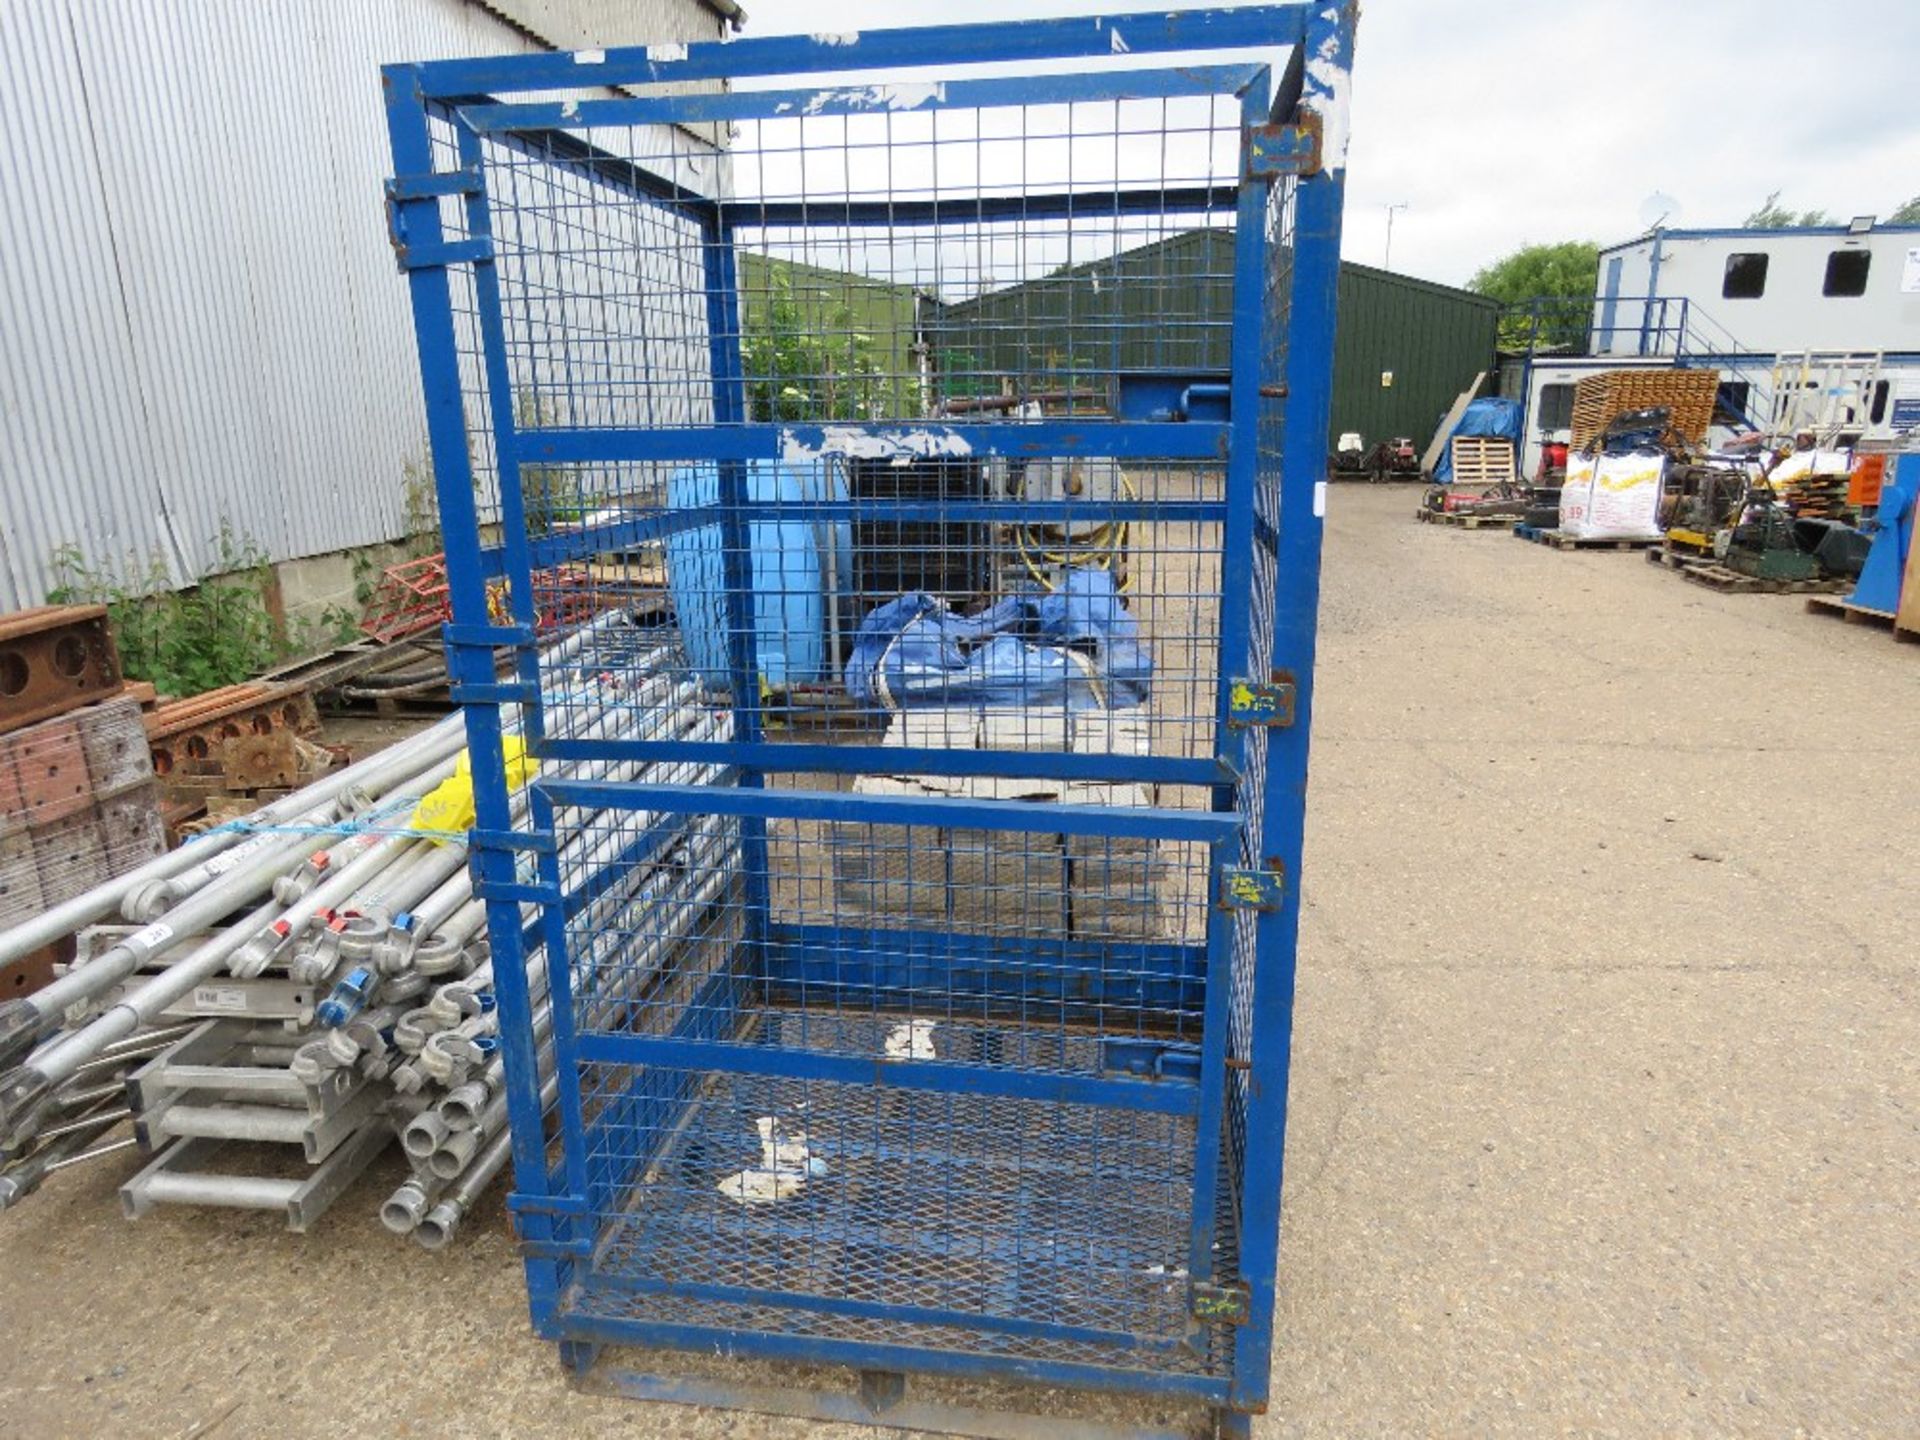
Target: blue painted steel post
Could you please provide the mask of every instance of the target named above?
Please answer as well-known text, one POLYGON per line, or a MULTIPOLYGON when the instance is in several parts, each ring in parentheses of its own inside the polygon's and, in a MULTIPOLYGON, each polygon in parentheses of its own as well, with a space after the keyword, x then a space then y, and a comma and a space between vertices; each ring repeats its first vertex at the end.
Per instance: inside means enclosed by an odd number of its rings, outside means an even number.
MULTIPOLYGON (((392 200, 394 232, 408 276, 440 515, 446 543, 450 597, 456 626, 488 627, 486 580, 477 563, 480 535, 463 402, 451 286, 445 263, 419 263, 445 244, 437 197, 392 200)), ((524 1194, 543 1195, 547 1188, 535 1052, 517 900, 486 900, 500 1014, 516 1185, 524 1194)), ((470 703, 463 706, 475 798, 476 828, 502 835, 512 829, 498 704, 470 703)), ((382 70, 389 134, 397 181, 428 177, 434 170, 432 136, 415 66, 395 64, 382 70)), ((524 1263, 534 1326, 544 1331, 556 1307, 561 1277, 553 1261, 530 1254, 524 1263)), ((459 687, 491 688, 495 680, 491 648, 466 643, 448 646, 450 678, 459 687)), ((469 862, 481 887, 511 887, 516 879, 514 855, 503 848, 483 847, 474 850, 469 862)), ((531 1242, 551 1240, 549 1218, 536 1213, 522 1217, 522 1235, 531 1242)))
MULTIPOLYGON (((538 755, 545 728, 538 651, 531 639, 538 627, 518 446, 517 407, 505 337, 497 262, 489 257, 474 262, 475 306, 495 449, 503 569, 509 612, 529 638, 516 654, 516 672, 530 695, 520 707, 520 733, 530 752, 538 755)), ((550 1041, 555 1069, 562 1079, 555 1089, 561 1114, 565 1170, 564 1194, 585 1197, 586 1181, 579 1089, 573 1078, 573 1031, 563 908, 557 901, 540 905, 543 953, 548 979, 550 1041)), ((466 197, 468 235, 493 242, 491 209, 484 185, 479 185, 466 197)), ((484 158, 480 137, 462 122, 453 122, 462 166, 481 176, 484 158)), ((548 844, 534 860, 540 880, 558 897, 562 883, 556 846, 548 844)), ((533 834, 552 840, 552 808, 537 794, 529 797, 533 834)), ((556 1217, 555 1230, 569 1228, 556 1217)))
MULTIPOLYGON (((1653 232, 1649 261, 1649 277, 1647 289, 1649 307, 1655 299, 1659 299, 1659 278, 1662 259, 1662 229, 1656 226, 1653 232)), ((1646 324, 1643 317, 1640 352, 1643 356, 1648 353, 1646 324)), ((1663 302, 1662 319, 1664 323, 1665 314, 1663 302)))
MULTIPOLYGON (((762 741, 756 623, 758 611, 751 546, 753 529, 748 519, 750 495, 746 465, 741 460, 720 460, 718 495, 722 510, 722 544, 735 739, 754 746, 762 741)), ((732 228, 717 221, 703 230, 703 253, 715 425, 736 427, 747 419, 741 339, 742 333, 734 234, 732 228)), ((744 943, 749 954, 764 971, 770 906, 765 820, 752 815, 741 820, 741 848, 746 898, 744 943)), ((764 770, 749 766, 741 768, 737 784, 750 789, 764 786, 764 770)))
MULTIPOLYGON (((1229 724, 1230 697, 1236 678, 1267 681, 1264 670, 1249 671, 1255 504, 1260 462, 1258 441, 1262 356, 1269 318, 1265 304, 1267 185, 1255 180, 1249 160, 1253 128, 1266 122, 1272 102, 1270 73, 1264 69, 1240 92, 1242 179, 1236 206, 1230 346, 1230 446, 1225 477, 1226 515, 1221 544, 1221 599, 1215 706, 1215 753, 1227 774, 1242 772, 1246 732, 1229 724)), ((1196 1133, 1195 1184, 1188 1264, 1191 1279, 1203 1282, 1213 1278, 1219 1201, 1217 1177, 1223 1138, 1231 983, 1232 912, 1208 907, 1208 959, 1199 1114, 1196 1133)), ((1240 863, 1236 847, 1221 844, 1210 852, 1209 894, 1218 894, 1221 867, 1240 863)), ((1216 784, 1210 802, 1217 813, 1238 808, 1234 784, 1216 784)))
MULTIPOLYGON (((495 260, 489 257, 474 264, 475 308, 481 338, 495 453, 503 568, 510 615, 532 637, 537 625, 515 415, 515 404, 505 339, 499 278, 495 260)), ((483 154, 481 138, 464 124, 453 122, 462 167, 474 173, 475 185, 465 199, 468 235, 486 241, 490 252, 493 238, 490 204, 482 180, 483 154)), ((540 672, 536 649, 530 637, 516 652, 516 673, 533 695, 521 708, 521 734, 531 749, 536 749, 545 729, 539 688, 540 672)))
POLYGON ((1330 411, 1353 38, 1358 4, 1349 0, 1321 8, 1309 19, 1304 42, 1307 61, 1301 109, 1321 116, 1324 147, 1320 172, 1300 179, 1296 190, 1280 506, 1276 569, 1274 663, 1292 672, 1296 686, 1294 725, 1271 729, 1268 741, 1263 854, 1285 866, 1285 892, 1280 909, 1260 913, 1256 923, 1258 961, 1253 995, 1245 1173, 1242 1177, 1241 1272, 1249 1287, 1249 1319, 1236 1330, 1232 1401, 1238 1410, 1263 1410, 1269 1394, 1300 893, 1301 856, 1310 738, 1325 487, 1324 442, 1330 411))
MULTIPOLYGON (((532 638, 538 626, 519 453, 515 395, 505 337, 497 262, 487 258, 474 265, 475 300, 495 451, 503 567, 511 616, 532 638)), ((551 1049, 560 1081, 555 1088, 563 1122, 566 1195, 584 1198, 586 1187, 579 1088, 574 1079, 573 1030, 563 907, 557 900, 541 905, 543 955, 548 978, 551 1049)), ((545 732, 538 651, 530 638, 517 655, 516 670, 531 696, 521 704, 521 734, 531 753, 537 754, 545 732)), ((492 241, 491 210, 483 184, 467 197, 468 234, 492 241)), ((461 164, 480 176, 484 161, 481 138, 462 122, 454 121, 461 164)), ((558 897, 562 885, 557 848, 549 843, 535 860, 541 882, 558 897)), ((552 808, 537 793, 529 798, 533 834, 553 839, 552 808)))

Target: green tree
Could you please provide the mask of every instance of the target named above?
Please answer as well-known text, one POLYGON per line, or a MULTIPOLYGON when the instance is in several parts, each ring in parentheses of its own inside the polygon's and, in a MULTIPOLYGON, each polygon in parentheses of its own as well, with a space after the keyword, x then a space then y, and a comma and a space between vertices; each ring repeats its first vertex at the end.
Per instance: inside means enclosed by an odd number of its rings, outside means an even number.
POLYGON ((1748 215, 1743 223, 1746 229, 1782 229, 1833 224, 1833 219, 1823 210, 1796 212, 1779 204, 1781 191, 1776 190, 1768 195, 1762 205, 1748 215))
POLYGON ((1898 207, 1886 218, 1888 224, 1920 224, 1920 195, 1916 195, 1898 207))
POLYGON ((1471 290, 1500 301, 1507 307, 1500 322, 1500 345, 1506 349, 1583 347, 1590 321, 1598 274, 1598 246, 1590 241, 1567 241, 1554 244, 1530 244, 1479 270, 1468 283, 1471 290))
POLYGON ((804 305, 795 297, 790 276, 777 262, 771 266, 764 299, 750 307, 740 347, 751 417, 759 421, 860 420, 886 414, 893 399, 890 384, 876 357, 873 336, 860 327, 850 306, 826 301, 804 305))

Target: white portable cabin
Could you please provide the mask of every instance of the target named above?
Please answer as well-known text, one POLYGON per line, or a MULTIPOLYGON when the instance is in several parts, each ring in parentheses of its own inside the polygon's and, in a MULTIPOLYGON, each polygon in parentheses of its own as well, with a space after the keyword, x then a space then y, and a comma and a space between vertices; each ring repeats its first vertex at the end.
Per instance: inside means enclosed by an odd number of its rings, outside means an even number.
POLYGON ((1663 332, 1689 331, 1685 348, 1697 354, 1787 355, 1807 351, 1878 352, 1884 359, 1920 362, 1920 226, 1870 226, 1863 221, 1855 225, 1762 230, 1742 229, 1662 230, 1601 250, 1592 340, 1593 353, 1626 356, 1659 353, 1655 343, 1663 332))
POLYGON ((1586 351, 1580 354, 1530 353, 1503 361, 1500 392, 1524 403, 1524 474, 1536 472, 1543 434, 1566 426, 1575 383, 1589 373, 1640 366, 1680 366, 1718 370, 1728 403, 1771 431, 1784 433, 1820 417, 1878 439, 1920 427, 1920 226, 1879 226, 1864 219, 1851 225, 1768 229, 1663 229, 1602 250, 1586 351))

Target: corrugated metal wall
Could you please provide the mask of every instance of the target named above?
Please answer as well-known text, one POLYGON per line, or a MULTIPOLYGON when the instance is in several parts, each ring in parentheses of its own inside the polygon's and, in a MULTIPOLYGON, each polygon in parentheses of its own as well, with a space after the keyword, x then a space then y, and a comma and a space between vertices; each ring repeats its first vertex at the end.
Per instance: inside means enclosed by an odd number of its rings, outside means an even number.
POLYGON ((720 0, 595 0, 478 0, 479 4, 543 42, 560 49, 718 38, 717 22, 723 14, 737 13, 739 7, 720 0))
MULTIPOLYGON (((195 579, 216 562, 222 527, 279 561, 395 538, 402 528, 404 467, 426 459, 422 406, 406 291, 386 240, 379 185, 390 170, 377 67, 389 61, 518 52, 539 47, 482 7, 455 0, 8 0, 0 11, 0 455, 0 601, 7 609, 43 600, 56 547, 77 545, 95 566, 162 564, 177 583, 195 579)), ((719 19, 693 0, 652 0, 640 9, 672 7, 718 35, 719 19)))
POLYGON ((1499 303, 1463 291, 1343 261, 1340 278, 1331 435, 1357 430, 1368 444, 1398 436, 1409 436, 1423 450, 1459 392, 1493 362, 1499 303), (1383 372, 1392 374, 1392 385, 1382 385, 1383 372))
MULTIPOLYGON (((1227 369, 1233 231, 1218 229, 1191 231, 944 308, 934 334, 945 394, 997 390, 996 373, 1048 371, 1068 385, 1078 369, 1127 368, 1227 369)), ((1493 357, 1498 303, 1473 294, 1356 264, 1342 263, 1331 436, 1358 429, 1369 441, 1407 434, 1423 447, 1454 398, 1493 357), (1382 372, 1392 372, 1392 386, 1382 386, 1382 372)))
POLYGON ((1226 370, 1230 343, 1233 231, 1214 229, 1189 231, 1067 268, 1049 276, 942 307, 931 332, 945 394, 997 393, 999 373, 1048 374, 1070 389, 1080 374, 1103 375, 1117 369, 1226 370))

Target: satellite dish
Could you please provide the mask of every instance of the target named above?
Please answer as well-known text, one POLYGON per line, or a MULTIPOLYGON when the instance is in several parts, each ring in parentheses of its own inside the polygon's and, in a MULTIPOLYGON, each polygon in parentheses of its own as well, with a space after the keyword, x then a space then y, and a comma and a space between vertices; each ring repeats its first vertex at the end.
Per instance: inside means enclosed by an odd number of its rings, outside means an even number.
POLYGON ((1639 205, 1638 217, 1644 229, 1651 230, 1669 225, 1678 218, 1681 210, 1680 202, 1664 192, 1657 190, 1647 196, 1639 205))

